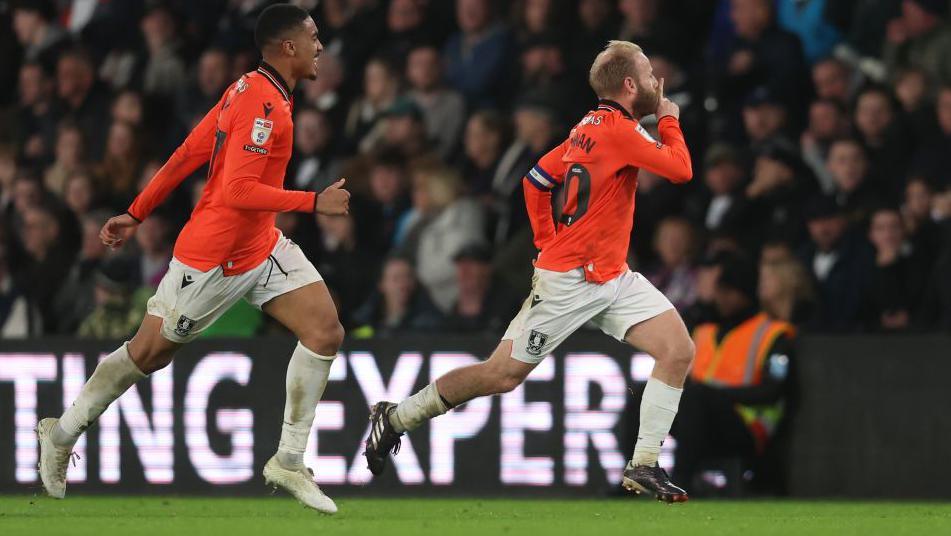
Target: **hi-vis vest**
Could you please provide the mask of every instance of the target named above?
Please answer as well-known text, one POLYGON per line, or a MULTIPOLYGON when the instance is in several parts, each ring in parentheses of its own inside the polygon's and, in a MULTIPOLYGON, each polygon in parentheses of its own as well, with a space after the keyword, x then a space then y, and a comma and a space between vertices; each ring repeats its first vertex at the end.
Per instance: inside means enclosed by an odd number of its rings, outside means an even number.
MULTIPOLYGON (((795 335, 795 327, 786 322, 773 320, 762 312, 731 329, 717 345, 718 325, 711 323, 703 324, 695 328, 693 336, 696 349, 696 354, 691 376, 694 381, 717 387, 746 387, 760 384, 768 352, 778 337, 795 335)), ((774 431, 783 414, 783 402, 775 404, 754 406, 736 405, 736 410, 749 429, 760 451, 765 446, 768 439, 774 431)))

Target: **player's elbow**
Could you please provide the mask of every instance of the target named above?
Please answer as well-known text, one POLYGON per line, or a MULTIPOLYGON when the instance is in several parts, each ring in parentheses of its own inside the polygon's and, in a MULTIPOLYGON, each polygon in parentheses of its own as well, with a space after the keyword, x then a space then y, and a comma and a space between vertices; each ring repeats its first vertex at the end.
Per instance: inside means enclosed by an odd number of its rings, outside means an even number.
POLYGON ((223 189, 223 193, 222 200, 224 205, 230 208, 239 209, 247 208, 248 191, 247 189, 241 180, 235 180, 226 185, 223 189))
POLYGON ((675 183, 684 183, 688 182, 692 179, 693 175, 691 166, 687 166, 681 167, 674 170, 669 176, 670 180, 675 183))

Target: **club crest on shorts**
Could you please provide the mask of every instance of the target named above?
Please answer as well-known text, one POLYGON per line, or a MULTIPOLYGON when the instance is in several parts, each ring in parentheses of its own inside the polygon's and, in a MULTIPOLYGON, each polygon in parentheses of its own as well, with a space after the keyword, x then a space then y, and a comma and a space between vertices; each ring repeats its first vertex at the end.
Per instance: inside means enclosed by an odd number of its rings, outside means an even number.
POLYGON ((526 351, 528 354, 537 356, 541 354, 543 346, 546 342, 548 337, 547 335, 535 330, 531 330, 528 338, 528 342, 526 347, 526 351))
POLYGON ((265 144, 270 137, 273 127, 273 121, 260 118, 255 118, 253 127, 251 133, 252 142, 256 145, 260 146, 265 144))
POLYGON ((177 322, 175 330, 174 330, 176 334, 183 337, 188 335, 197 322, 189 318, 184 315, 181 315, 177 322))

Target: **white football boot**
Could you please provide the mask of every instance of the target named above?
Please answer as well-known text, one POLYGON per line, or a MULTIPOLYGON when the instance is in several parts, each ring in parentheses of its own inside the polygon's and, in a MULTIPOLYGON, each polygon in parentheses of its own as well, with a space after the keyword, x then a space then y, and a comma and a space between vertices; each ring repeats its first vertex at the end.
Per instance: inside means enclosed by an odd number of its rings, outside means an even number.
POLYGON ((283 488, 306 506, 326 514, 333 514, 337 512, 337 508, 333 500, 323 493, 315 481, 313 472, 308 468, 302 468, 298 470, 288 470, 281 466, 276 457, 272 456, 265 465, 263 472, 266 484, 275 488, 283 488))
POLYGON ((64 499, 66 486, 66 475, 70 459, 74 454, 70 448, 63 448, 54 444, 51 437, 52 432, 59 419, 55 418, 45 418, 40 421, 35 429, 40 449, 40 460, 38 466, 40 478, 46 492, 52 497, 58 499, 64 499))

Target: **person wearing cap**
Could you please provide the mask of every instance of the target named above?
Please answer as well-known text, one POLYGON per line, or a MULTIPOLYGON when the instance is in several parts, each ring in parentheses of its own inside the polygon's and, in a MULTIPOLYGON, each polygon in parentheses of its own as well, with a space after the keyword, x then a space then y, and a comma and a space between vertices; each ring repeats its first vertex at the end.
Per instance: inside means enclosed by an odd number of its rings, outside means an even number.
POLYGON ((775 93, 766 87, 759 87, 749 94, 744 101, 742 112, 743 125, 746 137, 754 146, 765 143, 772 139, 783 136, 787 123, 787 112, 784 104, 780 101, 775 93))
MULTIPOLYGON (((759 309, 756 298, 757 274, 753 262, 741 255, 731 255, 722 262, 714 293, 714 304, 719 320, 702 324, 694 329, 692 335, 697 350, 696 357, 672 433, 676 439, 674 478, 688 485, 694 484, 703 463, 738 456, 758 468, 782 421, 790 384, 789 371, 796 328, 787 322, 773 319, 759 309)), ((701 489, 705 486, 698 482, 694 489, 701 489)), ((768 473, 755 470, 754 474, 768 473)))
POLYGON ((689 196, 686 201, 685 212, 692 221, 710 231, 722 229, 737 229, 744 224, 747 205, 742 189, 746 173, 739 153, 734 146, 723 144, 715 144, 707 152, 704 159, 703 188, 689 196))
POLYGON ((869 284, 874 261, 872 250, 867 243, 850 231, 849 224, 841 208, 832 196, 818 196, 807 202, 804 213, 810 239, 799 251, 800 259, 811 273, 815 280, 819 296, 819 302, 809 327, 815 331, 834 332, 844 332, 854 330, 858 326, 862 309, 869 284))
POLYGON ((520 304, 511 298, 512 293, 506 291, 494 276, 492 264, 492 249, 485 243, 473 243, 462 248, 454 257, 457 278, 458 296, 448 315, 446 330, 452 332, 480 332, 495 331, 504 327, 517 310, 520 304))
POLYGON ((399 97, 384 111, 370 132, 361 140, 359 148, 360 152, 366 154, 387 150, 397 151, 402 157, 407 159, 422 158, 428 156, 432 151, 425 125, 422 111, 415 101, 407 97, 399 97))
POLYGON ((949 5, 948 0, 904 0, 901 4, 901 15, 888 23, 886 33, 886 42, 884 48, 884 58, 890 74, 895 75, 901 67, 912 66, 921 68, 933 78, 944 83, 951 83, 951 25, 947 20, 949 5))

